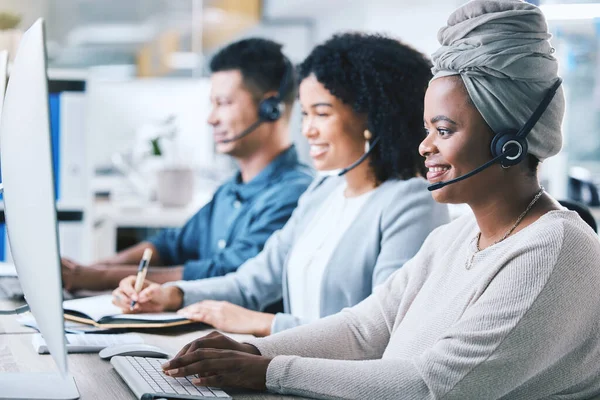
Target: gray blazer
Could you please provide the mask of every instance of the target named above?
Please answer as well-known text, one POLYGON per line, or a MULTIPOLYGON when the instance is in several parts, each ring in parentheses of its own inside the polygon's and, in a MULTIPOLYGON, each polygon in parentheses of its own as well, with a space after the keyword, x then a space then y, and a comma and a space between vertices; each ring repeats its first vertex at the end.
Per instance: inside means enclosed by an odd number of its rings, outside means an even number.
MULTIPOLYGON (((376 189, 342 237, 332 255, 323 275, 320 296, 321 317, 337 313, 343 308, 355 305, 370 295, 374 286, 379 284, 416 254, 424 240, 432 230, 450 221, 447 207, 435 202, 427 190, 427 182, 421 178, 413 178, 409 180, 388 180, 376 189)), ((184 306, 207 299, 227 301, 254 310, 260 310, 283 297, 285 313, 277 313, 272 328, 272 334, 308 322, 290 314, 288 286, 287 271, 288 257, 295 242, 305 231, 322 203, 337 186, 343 184, 344 178, 335 177, 318 177, 300 198, 298 206, 285 226, 270 237, 261 253, 241 265, 237 271, 224 276, 192 281, 180 281, 169 284, 177 286, 184 292, 184 306)))

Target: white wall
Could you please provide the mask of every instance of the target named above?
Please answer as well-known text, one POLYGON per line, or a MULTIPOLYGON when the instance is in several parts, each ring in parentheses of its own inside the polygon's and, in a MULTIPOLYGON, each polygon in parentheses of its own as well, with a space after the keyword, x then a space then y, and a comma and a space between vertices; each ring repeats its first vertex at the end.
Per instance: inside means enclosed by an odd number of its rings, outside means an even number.
POLYGON ((344 0, 343 6, 337 5, 326 10, 316 15, 314 27, 315 31, 314 36, 316 44, 322 43, 336 33, 351 31, 360 31, 365 30, 366 26, 368 9, 367 4, 371 3, 364 0, 344 0))
POLYGON ((368 1, 346 0, 343 7, 325 12, 315 19, 315 37, 318 44, 338 32, 357 30, 375 33, 384 33, 397 38, 430 56, 439 46, 437 39, 437 33, 440 28, 445 25, 448 17, 465 0, 447 0, 443 1, 429 0, 372 0, 368 1))
POLYGON ((449 16, 464 0, 450 0, 440 1, 430 0, 412 1, 404 7, 393 6, 399 2, 392 0, 376 0, 369 3, 365 27, 366 31, 382 32, 392 35, 430 56, 435 51, 440 47, 437 38, 437 31, 445 25, 449 16))
POLYGON ((214 167, 213 140, 206 123, 209 107, 209 79, 158 79, 137 79, 121 81, 97 80, 88 80, 86 95, 86 114, 85 129, 88 142, 90 158, 95 166, 111 166, 111 157, 116 152, 125 152, 133 148, 143 140, 140 128, 148 124, 155 124, 165 119, 170 115, 175 115, 178 131, 174 149, 177 155, 172 161, 197 167, 214 167))

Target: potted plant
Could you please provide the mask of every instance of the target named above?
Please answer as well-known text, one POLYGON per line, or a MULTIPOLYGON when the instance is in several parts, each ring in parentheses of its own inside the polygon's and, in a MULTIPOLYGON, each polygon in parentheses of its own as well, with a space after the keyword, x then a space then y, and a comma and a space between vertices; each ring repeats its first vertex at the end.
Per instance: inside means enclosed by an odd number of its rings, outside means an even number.
POLYGON ((0 11, 0 50, 8 50, 9 56, 12 60, 14 58, 18 45, 22 35, 22 31, 16 28, 21 21, 21 16, 17 14, 6 11, 0 11))

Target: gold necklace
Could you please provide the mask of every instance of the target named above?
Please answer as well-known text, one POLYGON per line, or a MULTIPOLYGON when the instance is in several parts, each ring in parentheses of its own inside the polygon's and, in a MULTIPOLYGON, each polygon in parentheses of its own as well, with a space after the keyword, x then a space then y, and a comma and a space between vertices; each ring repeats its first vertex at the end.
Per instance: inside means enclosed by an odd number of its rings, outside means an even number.
MULTIPOLYGON (((506 239, 516 228, 522 220, 535 204, 544 192, 543 185, 538 192, 532 200, 527 207, 519 216, 516 221, 508 231, 504 235, 501 239, 493 243, 490 247, 499 243, 506 239)), ((481 250, 479 246, 479 243, 481 235, 481 230, 473 239, 470 243, 476 242, 476 250, 472 254, 467 260, 465 264, 465 269, 470 270, 473 266, 473 262, 475 257, 481 250)))

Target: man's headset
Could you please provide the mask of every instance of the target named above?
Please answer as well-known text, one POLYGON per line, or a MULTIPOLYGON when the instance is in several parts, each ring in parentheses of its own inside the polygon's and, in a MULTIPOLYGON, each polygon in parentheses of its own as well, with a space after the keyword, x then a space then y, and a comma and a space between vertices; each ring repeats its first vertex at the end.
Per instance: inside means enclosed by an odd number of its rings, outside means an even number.
POLYGON ((493 158, 481 166, 466 174, 454 179, 448 181, 436 183, 427 187, 429 191, 437 190, 446 186, 466 179, 482 171, 492 165, 499 162, 503 168, 508 168, 519 163, 525 159, 528 149, 526 138, 547 108, 562 83, 562 79, 558 78, 525 124, 519 130, 515 129, 510 129, 496 133, 491 143, 491 151, 493 158))
POLYGON ((264 122, 274 122, 281 118, 285 110, 285 105, 284 100, 293 85, 293 75, 294 69, 289 60, 284 56, 285 69, 276 95, 261 100, 258 106, 258 120, 240 133, 229 139, 220 140, 219 143, 229 143, 240 139, 251 133, 264 122))

